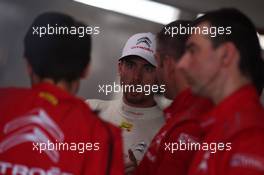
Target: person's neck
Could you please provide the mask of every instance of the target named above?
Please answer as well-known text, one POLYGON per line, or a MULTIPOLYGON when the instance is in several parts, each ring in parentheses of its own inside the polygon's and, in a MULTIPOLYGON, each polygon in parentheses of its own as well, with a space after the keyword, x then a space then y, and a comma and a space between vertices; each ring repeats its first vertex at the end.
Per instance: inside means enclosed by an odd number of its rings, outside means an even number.
POLYGON ((65 91, 69 92, 71 94, 75 95, 77 92, 79 88, 80 82, 79 80, 74 81, 70 82, 63 81, 55 82, 54 80, 47 78, 42 79, 36 78, 35 77, 32 81, 32 84, 43 83, 49 83, 54 85, 64 90, 65 91))
POLYGON ((181 86, 175 86, 175 89, 172 94, 172 99, 174 99, 180 94, 184 91, 190 87, 186 84, 182 84, 181 86))
POLYGON ((225 81, 225 83, 222 83, 221 86, 218 86, 219 88, 215 90, 213 94, 212 95, 212 99, 215 104, 219 104, 222 101, 227 97, 229 96, 239 89, 247 84, 251 83, 249 82, 251 81, 246 78, 242 78, 243 77, 239 78, 227 78, 225 81))
POLYGON ((189 88, 189 86, 187 82, 183 79, 176 79, 172 82, 174 82, 172 85, 173 88, 171 88, 170 96, 169 99, 173 100, 180 94, 185 90, 189 88))

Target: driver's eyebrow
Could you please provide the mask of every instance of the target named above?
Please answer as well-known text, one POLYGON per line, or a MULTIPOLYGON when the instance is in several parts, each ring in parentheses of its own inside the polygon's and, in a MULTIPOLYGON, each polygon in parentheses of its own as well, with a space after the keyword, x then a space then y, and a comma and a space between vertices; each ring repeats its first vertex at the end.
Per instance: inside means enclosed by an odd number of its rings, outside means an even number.
POLYGON ((156 67, 151 64, 152 63, 147 63, 145 64, 143 65, 145 66, 155 67, 154 68, 156 67))
POLYGON ((134 63, 136 62, 131 59, 126 59, 125 62, 128 63, 134 63))

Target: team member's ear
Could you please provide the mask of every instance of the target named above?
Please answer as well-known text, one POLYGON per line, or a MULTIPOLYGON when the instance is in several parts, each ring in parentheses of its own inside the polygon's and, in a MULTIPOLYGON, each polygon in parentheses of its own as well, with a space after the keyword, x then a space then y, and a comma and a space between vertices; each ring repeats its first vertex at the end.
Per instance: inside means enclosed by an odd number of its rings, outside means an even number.
POLYGON ((234 44, 230 42, 227 42, 218 47, 219 51, 219 52, 223 65, 226 66, 235 61, 238 61, 239 55, 237 49, 234 44))
POLYGON ((24 59, 26 63, 26 70, 30 78, 31 84, 39 83, 41 79, 35 74, 33 69, 29 62, 28 62, 26 58, 24 58, 24 59))
POLYGON ((24 59, 26 63, 26 70, 29 76, 30 74, 30 77, 33 73, 33 69, 31 65, 29 63, 25 57, 24 59))
POLYGON ((87 65, 83 72, 81 76, 81 78, 86 78, 90 73, 90 64, 87 64, 87 65))

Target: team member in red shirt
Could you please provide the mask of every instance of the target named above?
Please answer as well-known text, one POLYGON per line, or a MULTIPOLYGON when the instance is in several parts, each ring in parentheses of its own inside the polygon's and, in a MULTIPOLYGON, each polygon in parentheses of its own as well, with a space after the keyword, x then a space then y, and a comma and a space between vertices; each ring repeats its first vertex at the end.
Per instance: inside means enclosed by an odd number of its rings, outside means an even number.
POLYGON ((179 141, 185 141, 189 139, 199 139, 202 135, 202 131, 196 119, 196 117, 207 111, 211 108, 212 104, 209 100, 196 96, 192 94, 188 84, 182 73, 177 67, 178 62, 184 54, 185 43, 187 39, 187 35, 179 35, 171 37, 170 33, 166 33, 166 29, 181 27, 179 26, 186 27, 190 24, 188 21, 175 21, 165 26, 157 35, 157 42, 156 59, 158 64, 157 69, 158 78, 160 83, 166 86, 165 96, 170 99, 174 99, 172 104, 167 108, 164 111, 166 123, 152 141, 150 146, 142 161, 137 169, 135 173, 136 175, 157 174, 187 174, 188 166, 195 151, 181 150, 174 150, 173 153, 171 149, 165 147, 174 143, 179 144, 179 141))
POLYGON ((216 148, 214 152, 203 150, 198 151, 195 156, 189 172, 190 175, 257 175, 264 174, 264 110, 260 103, 259 95, 263 87, 264 77, 264 72, 263 60, 261 57, 261 49, 255 28, 252 22, 242 13, 235 9, 220 9, 220 10, 209 12, 203 16, 195 20, 193 26, 201 30, 208 29, 212 32, 216 28, 217 34, 211 33, 207 34, 203 33, 193 33, 189 38, 187 42, 187 49, 186 53, 178 65, 185 73, 195 93, 212 99, 216 106, 207 118, 201 124, 207 131, 203 141, 216 148))
POLYGON ((80 38, 77 33, 69 33, 66 31, 82 28, 86 28, 87 26, 66 15, 58 13, 44 13, 37 17, 27 33, 24 41, 25 47, 24 57, 28 65, 28 70, 32 84, 32 88, 0 88, 0 170, 1 174, 58 174, 67 175, 71 174, 82 175, 88 174, 99 175, 119 175, 123 174, 123 167, 121 137, 119 130, 109 124, 102 121, 95 116, 83 101, 74 96, 78 89, 81 78, 85 77, 90 62, 91 42, 91 36, 87 34, 80 38), (58 33, 59 27, 63 27, 63 33, 58 33), (46 30, 46 34, 40 37, 40 33, 46 30))

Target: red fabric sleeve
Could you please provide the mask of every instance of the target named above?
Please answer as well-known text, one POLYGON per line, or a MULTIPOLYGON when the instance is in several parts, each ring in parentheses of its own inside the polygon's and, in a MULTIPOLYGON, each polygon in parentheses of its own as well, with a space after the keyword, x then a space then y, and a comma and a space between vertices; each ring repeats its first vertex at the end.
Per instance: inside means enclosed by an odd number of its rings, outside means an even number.
POLYGON ((232 151, 221 154, 220 158, 222 163, 217 169, 219 175, 225 173, 223 174, 232 175, 238 175, 236 174, 243 175, 263 175, 264 173, 264 150, 263 152, 264 144, 264 130, 258 129, 254 129, 250 130, 246 130, 245 132, 239 134, 239 136, 235 138, 232 142, 232 151))

